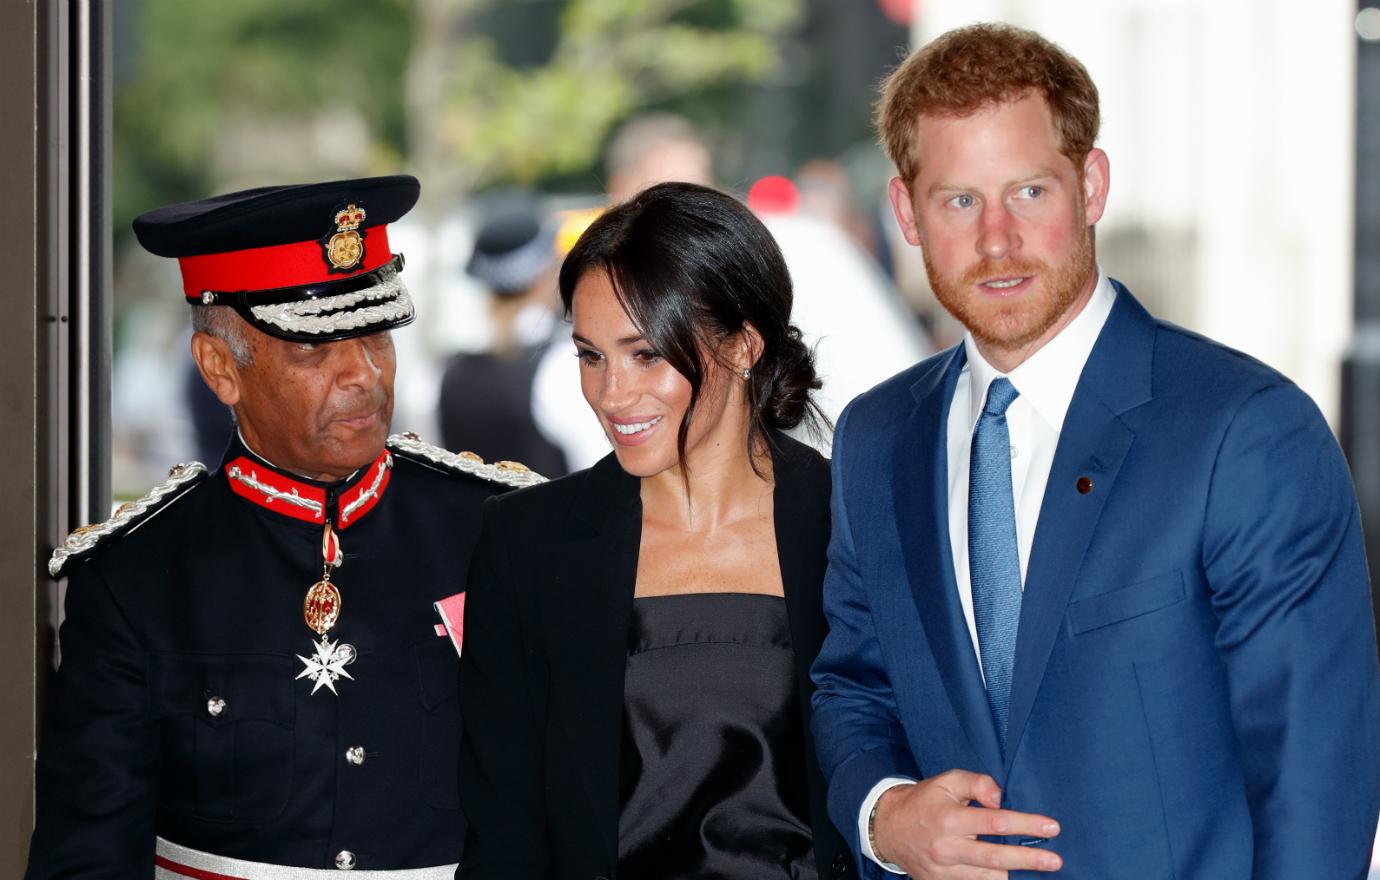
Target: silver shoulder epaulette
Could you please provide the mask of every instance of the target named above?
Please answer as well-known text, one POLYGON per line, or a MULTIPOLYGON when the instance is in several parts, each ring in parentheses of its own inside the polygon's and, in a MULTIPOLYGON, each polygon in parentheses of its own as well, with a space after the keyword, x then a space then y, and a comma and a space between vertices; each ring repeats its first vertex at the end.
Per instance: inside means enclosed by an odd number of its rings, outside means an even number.
POLYGON ((138 499, 121 505, 110 519, 104 522, 83 526, 72 532, 54 552, 48 564, 49 574, 55 578, 61 578, 69 562, 88 556, 105 539, 124 533, 163 508, 205 477, 208 469, 201 462, 176 464, 169 472, 169 478, 138 499))
POLYGON ((471 452, 456 453, 420 440, 416 433, 406 432, 392 435, 387 440, 387 447, 394 452, 440 469, 454 473, 474 476, 489 481, 512 487, 525 487, 547 482, 546 478, 532 471, 521 463, 510 461, 500 461, 486 464, 481 457, 471 452))

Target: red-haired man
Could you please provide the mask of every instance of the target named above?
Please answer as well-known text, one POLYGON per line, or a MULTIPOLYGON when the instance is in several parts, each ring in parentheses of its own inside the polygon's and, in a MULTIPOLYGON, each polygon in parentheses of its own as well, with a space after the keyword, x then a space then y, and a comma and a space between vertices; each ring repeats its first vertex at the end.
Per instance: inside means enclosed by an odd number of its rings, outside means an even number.
POLYGON ((1290 381, 1254 360, 1151 317, 1095 260, 1094 233, 1109 190, 1109 158, 1096 146, 1098 91, 1080 63, 1038 34, 1006 26, 978 25, 949 32, 912 55, 887 81, 877 118, 897 172, 889 192, 903 234, 922 254, 936 296, 968 329, 965 341, 865 393, 840 417, 835 440, 833 534, 824 603, 832 628, 816 665, 813 725, 836 824, 854 834, 864 872, 903 871, 919 878, 994 878, 1050 871, 1072 879, 1364 877, 1380 803, 1380 676, 1359 520, 1346 464, 1315 405, 1290 381))

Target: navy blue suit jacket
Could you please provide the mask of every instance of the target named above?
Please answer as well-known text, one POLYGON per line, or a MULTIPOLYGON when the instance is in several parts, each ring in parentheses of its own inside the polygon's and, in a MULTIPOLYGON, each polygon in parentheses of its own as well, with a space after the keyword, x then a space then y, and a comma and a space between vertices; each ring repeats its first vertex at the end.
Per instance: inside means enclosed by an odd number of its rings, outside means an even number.
MULTIPOLYGON (((1320 413, 1305 394, 1273 369, 1152 317, 1119 284, 1116 302, 1082 374, 1061 432, 1028 563, 1011 692, 1007 754, 1002 754, 955 585, 947 522, 946 417, 964 360, 962 345, 926 360, 856 399, 838 420, 833 463, 833 523, 824 601, 831 629, 816 664, 813 725, 834 821, 858 849, 858 810, 868 791, 885 775, 931 776, 956 767, 992 775, 1003 788, 1005 806, 1059 819, 1063 834, 1047 843, 1007 839, 1060 852, 1066 878, 1288 878, 1363 878, 1380 806, 1380 676, 1359 517, 1346 464, 1320 413)), ((867 875, 883 876, 877 865, 862 859, 867 875)))

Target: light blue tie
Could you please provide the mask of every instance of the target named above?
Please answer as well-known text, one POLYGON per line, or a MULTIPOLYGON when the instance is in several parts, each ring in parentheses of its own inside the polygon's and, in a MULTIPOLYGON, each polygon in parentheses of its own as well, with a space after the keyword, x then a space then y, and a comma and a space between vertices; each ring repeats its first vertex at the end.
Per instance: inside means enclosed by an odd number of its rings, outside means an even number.
POLYGON ((1020 394, 1007 378, 996 378, 989 387, 985 406, 976 426, 971 451, 968 517, 968 548, 973 609, 989 704, 996 722, 1003 753, 1006 745, 1007 719, 1022 592, 1013 499, 1009 434, 1005 411, 1020 394))

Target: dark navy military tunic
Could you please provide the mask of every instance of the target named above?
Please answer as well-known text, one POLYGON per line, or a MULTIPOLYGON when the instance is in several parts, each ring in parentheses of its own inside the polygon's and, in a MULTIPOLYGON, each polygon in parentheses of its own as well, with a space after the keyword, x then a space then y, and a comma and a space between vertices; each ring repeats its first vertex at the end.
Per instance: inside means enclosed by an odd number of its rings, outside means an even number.
MULTIPOLYGON (((303 596, 323 574, 322 525, 284 514, 284 506, 235 494, 224 466, 157 513, 70 567, 61 658, 38 753, 37 813, 28 878, 149 878, 153 873, 155 837, 221 856, 300 867, 335 869, 343 852, 357 870, 403 869, 455 863, 460 857, 465 825, 458 802, 458 657, 431 603, 462 591, 483 500, 506 487, 394 452, 388 481, 373 506, 338 531, 344 561, 331 575, 341 594, 340 619, 328 638, 353 646, 357 656, 331 690, 299 676, 319 637, 304 623, 303 596)), ((275 470, 234 440, 225 462, 245 457, 268 476, 325 491, 327 514, 339 518, 337 499, 371 478, 371 469, 335 484, 311 483, 275 470)))

